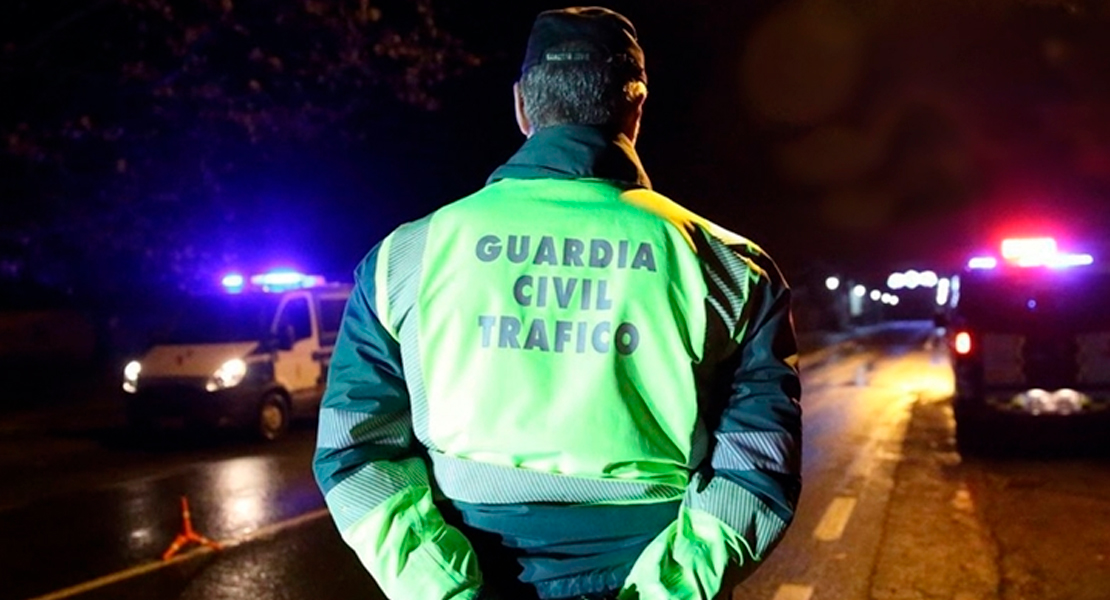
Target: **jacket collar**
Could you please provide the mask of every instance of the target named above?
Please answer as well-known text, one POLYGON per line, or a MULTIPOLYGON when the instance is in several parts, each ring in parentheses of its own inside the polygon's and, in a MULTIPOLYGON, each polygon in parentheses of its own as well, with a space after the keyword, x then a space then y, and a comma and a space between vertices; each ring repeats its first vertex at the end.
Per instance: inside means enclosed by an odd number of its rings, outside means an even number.
POLYGON ((542 178, 563 179, 593 178, 611 180, 633 187, 637 186, 650 189, 651 185, 629 138, 621 133, 613 134, 601 127, 577 125, 560 125, 540 129, 531 136, 508 162, 494 171, 486 184, 491 184, 504 179, 538 179, 542 178))

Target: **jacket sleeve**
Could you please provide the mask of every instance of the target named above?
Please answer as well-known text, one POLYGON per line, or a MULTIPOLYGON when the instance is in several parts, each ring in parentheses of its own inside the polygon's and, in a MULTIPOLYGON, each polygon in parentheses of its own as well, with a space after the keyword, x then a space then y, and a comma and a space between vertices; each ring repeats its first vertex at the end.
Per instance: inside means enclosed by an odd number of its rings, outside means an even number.
POLYGON ((789 290, 773 262, 753 245, 740 245, 714 251, 718 270, 728 271, 730 278, 711 275, 708 279, 718 282, 719 314, 733 315, 732 350, 719 367, 728 384, 717 400, 719 408, 711 412, 713 440, 708 460, 693 474, 676 522, 662 532, 646 549, 634 565, 620 599, 710 599, 719 591, 726 567, 733 563, 747 576, 779 541, 792 519, 800 491, 801 420, 800 385, 797 369, 797 351, 790 311, 789 290))
POLYGON ((414 445, 410 402, 402 367, 399 343, 379 318, 376 289, 387 284, 388 239, 373 250, 355 272, 355 285, 347 305, 329 369, 327 387, 321 405, 317 445, 313 464, 315 476, 339 531, 388 598, 396 600, 478 599, 482 580, 472 548, 460 531, 447 525, 433 503, 427 467, 414 445))

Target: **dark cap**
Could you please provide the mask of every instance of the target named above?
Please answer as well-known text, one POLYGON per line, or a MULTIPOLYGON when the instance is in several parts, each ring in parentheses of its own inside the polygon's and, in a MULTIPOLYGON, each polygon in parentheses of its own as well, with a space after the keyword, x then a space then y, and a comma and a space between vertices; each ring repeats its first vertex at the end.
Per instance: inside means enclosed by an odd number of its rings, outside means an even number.
POLYGON ((627 18, 609 9, 598 7, 572 7, 567 9, 544 11, 537 16, 528 40, 525 58, 521 70, 521 75, 534 66, 544 63, 558 62, 593 61, 601 62, 623 60, 637 71, 641 80, 646 81, 646 73, 644 67, 644 54, 638 43, 635 28, 627 18), (574 49, 567 51, 554 51, 558 46, 574 43, 574 49))

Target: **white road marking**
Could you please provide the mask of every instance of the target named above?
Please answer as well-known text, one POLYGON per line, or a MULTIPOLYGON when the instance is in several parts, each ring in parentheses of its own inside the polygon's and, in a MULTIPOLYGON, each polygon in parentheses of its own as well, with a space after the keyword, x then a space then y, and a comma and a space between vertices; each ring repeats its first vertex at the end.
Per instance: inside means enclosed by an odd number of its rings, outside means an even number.
MULTIPOLYGON (((122 581, 215 552, 209 547, 202 546, 179 555, 167 561, 154 561, 110 574, 90 581, 34 598, 29 600, 62 600, 122 581)), ((271 524, 230 540, 223 540, 219 542, 226 548, 230 548, 284 531, 321 518, 328 515, 327 509, 320 509, 283 521, 271 524)))
POLYGON ((772 600, 810 600, 814 590, 813 586, 793 584, 783 584, 778 589, 772 600))
POLYGON ((856 505, 857 499, 853 497, 838 497, 832 501, 814 532, 814 537, 820 541, 834 541, 839 539, 842 535, 856 505))

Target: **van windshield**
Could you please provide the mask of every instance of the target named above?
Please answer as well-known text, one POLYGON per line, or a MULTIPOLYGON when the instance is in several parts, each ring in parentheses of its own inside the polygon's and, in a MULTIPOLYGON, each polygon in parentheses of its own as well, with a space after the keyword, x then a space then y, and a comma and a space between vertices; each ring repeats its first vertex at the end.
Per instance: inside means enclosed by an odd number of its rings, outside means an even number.
POLYGON ((174 344, 195 344, 249 341, 260 341, 269 336, 276 309, 281 296, 260 294, 245 294, 192 298, 177 309, 164 342, 174 344))

